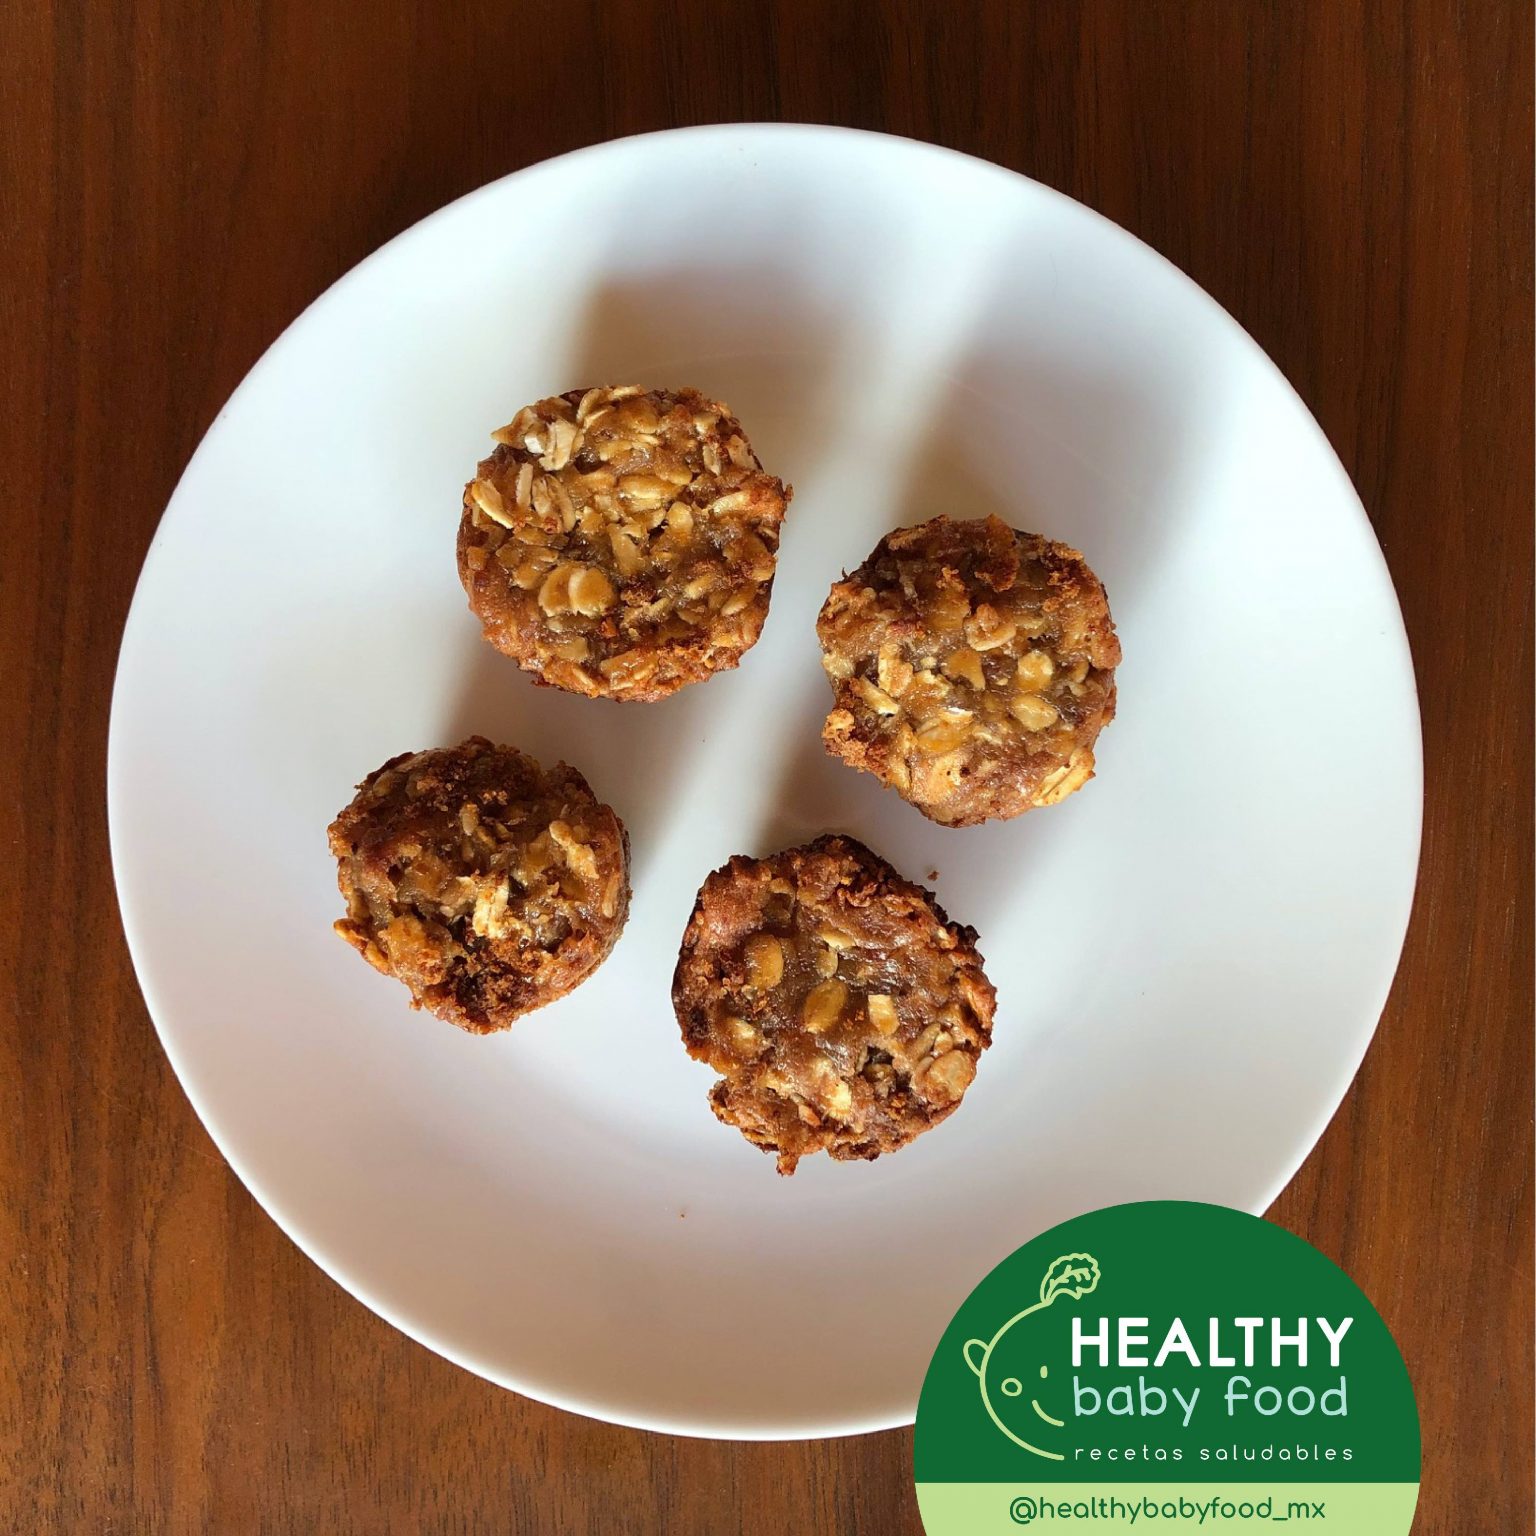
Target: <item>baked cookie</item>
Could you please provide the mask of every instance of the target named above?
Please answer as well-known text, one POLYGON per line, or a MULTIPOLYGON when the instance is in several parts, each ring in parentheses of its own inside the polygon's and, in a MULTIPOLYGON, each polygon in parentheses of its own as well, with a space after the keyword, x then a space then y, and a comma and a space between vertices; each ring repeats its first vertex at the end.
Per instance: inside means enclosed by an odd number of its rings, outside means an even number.
POLYGON ((903 1146, 953 1112, 975 1075, 978 1055, 989 1045, 996 993, 983 972, 972 929, 951 923, 928 891, 904 879, 868 848, 844 836, 827 836, 762 860, 737 856, 707 878, 688 922, 673 983, 673 1001, 688 1052, 722 1075, 710 1094, 715 1115, 762 1149, 776 1153, 780 1174, 792 1174, 800 1157, 823 1149, 837 1160, 870 1159, 903 1146))
POLYGON ((829 751, 893 787, 931 820, 954 827, 1010 817, 1066 798, 1093 776, 1095 740, 1116 709, 1114 671, 1122 656, 1102 585, 1076 550, 1038 535, 1015 530, 996 517, 960 522, 942 517, 888 534, 855 572, 834 585, 817 621, 824 666, 836 697, 822 734, 829 751))
POLYGON ((465 489, 457 549, 460 577, 487 639, 541 682, 586 695, 652 701, 737 664, 760 634, 768 610, 782 521, 791 491, 762 469, 739 423, 726 407, 691 389, 666 391, 627 386, 572 391, 525 408, 494 436, 499 444, 465 489))
POLYGON ((413 1004, 474 1033, 492 1033, 572 990, 607 957, 626 921, 629 899, 627 834, 615 812, 598 801, 580 773, 563 763, 548 771, 522 752, 474 736, 459 746, 399 755, 368 776, 328 830, 348 914, 334 928, 377 969, 405 983, 413 1004))

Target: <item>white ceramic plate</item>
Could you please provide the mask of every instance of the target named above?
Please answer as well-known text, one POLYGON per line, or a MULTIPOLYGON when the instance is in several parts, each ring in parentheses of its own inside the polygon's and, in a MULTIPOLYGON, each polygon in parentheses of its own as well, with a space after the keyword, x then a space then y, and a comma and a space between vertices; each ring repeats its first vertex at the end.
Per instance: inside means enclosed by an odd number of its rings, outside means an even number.
POLYGON ((1050 1223, 1115 1201, 1182 1196, 1262 1211, 1310 1150, 1355 1072, 1384 1002, 1409 914, 1420 822, 1420 746, 1411 664, 1392 587, 1358 500, 1322 434, 1273 366, 1213 301, 1141 243, 1070 200, 996 167, 915 143, 818 127, 703 128, 612 143, 531 168, 466 197, 394 240, 315 303, 268 352, 217 419, 178 487, 147 559, 123 643, 111 723, 110 802, 114 864, 131 950, 165 1048, 209 1132, 258 1199, 303 1249, 369 1307, 452 1361, 547 1402, 626 1424, 745 1439, 824 1436, 909 1422, 928 1355, 958 1301, 1000 1257, 1050 1223), (696 384, 736 408, 766 464, 796 486, 766 635, 740 668, 656 705, 614 705, 544 691, 481 642, 453 565, 461 484, 518 404, 581 384, 696 384), (701 878, 735 852, 763 853, 833 828, 862 838, 977 928, 1000 999, 994 1043, 959 1114, 905 1151, 865 1166, 810 1159, 791 1180, 708 1111, 709 1070, 685 1058, 667 996, 677 943, 701 878), (888 529, 941 512, 1002 517, 1078 545, 1105 580, 1124 645, 1119 716, 1100 741, 1099 778, 1067 803, 1006 825, 945 831, 822 752, 818 729, 828 701, 812 624, 829 585, 888 529), (329 932, 341 908, 324 831, 359 779, 388 756, 474 732, 578 765, 633 834, 634 913, 613 958, 579 991, 498 1038, 472 1038, 419 1013, 329 932))

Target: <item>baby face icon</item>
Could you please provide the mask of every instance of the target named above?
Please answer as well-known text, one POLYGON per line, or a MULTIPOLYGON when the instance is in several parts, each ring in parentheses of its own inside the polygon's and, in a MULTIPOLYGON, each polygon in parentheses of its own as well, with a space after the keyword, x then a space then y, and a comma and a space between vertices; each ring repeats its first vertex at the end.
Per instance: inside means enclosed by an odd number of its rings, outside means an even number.
POLYGON ((1065 1420, 1054 1413, 1049 1362, 1042 1357, 1046 1341, 1037 1316, 1061 1299, 1075 1300, 1095 1289, 1100 1276, 1098 1262, 1089 1254, 1068 1254, 1053 1261, 1042 1280, 1039 1301, 1007 1320, 989 1341, 969 1339, 963 1347, 967 1363, 978 1378, 984 1406, 996 1427, 1021 1448, 1046 1459, 1065 1460, 1064 1453, 1050 1448, 1053 1439, 1059 1444, 1065 1420))

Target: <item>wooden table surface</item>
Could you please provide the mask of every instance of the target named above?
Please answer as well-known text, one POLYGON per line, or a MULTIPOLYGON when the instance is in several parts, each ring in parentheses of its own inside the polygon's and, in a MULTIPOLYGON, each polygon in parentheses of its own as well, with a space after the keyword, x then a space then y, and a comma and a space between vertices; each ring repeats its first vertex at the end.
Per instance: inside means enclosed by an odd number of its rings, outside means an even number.
POLYGON ((277 1231, 214 1152, 159 1050, 127 957, 115 909, 104 810, 104 753, 115 652, 142 556, 177 477, 217 409, 265 347, 315 295, 383 241, 456 195, 522 165, 619 134, 717 120, 798 119, 891 130, 979 154, 1051 184, 1120 222, 1183 268, 1246 327, 1302 393, 1358 486, 1396 579, 1419 671, 1428 776, 1422 882, 1403 964, 1377 1040, 1339 1115, 1272 1215, 1342 1263, 1379 1305, 1409 1359, 1425 1427, 1421 1533, 1529 1532, 1532 1495, 1531 577, 1532 573, 1532 19, 1528 0, 859 4, 852 0, 488 4, 40 0, 0 10, 0 849, 0 1067, 0 1524, 5 1531, 917 1533, 908 1432, 786 1446, 693 1442, 593 1424, 495 1389, 407 1341, 339 1290, 277 1231))

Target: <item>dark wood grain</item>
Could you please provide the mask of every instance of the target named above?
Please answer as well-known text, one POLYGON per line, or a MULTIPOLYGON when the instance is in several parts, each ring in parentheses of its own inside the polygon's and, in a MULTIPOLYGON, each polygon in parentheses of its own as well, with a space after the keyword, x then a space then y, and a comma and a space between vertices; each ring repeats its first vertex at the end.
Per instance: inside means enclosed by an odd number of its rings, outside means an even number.
POLYGON ((1278 361, 1324 427, 1362 493, 1397 581, 1420 673, 1428 777, 1423 876, 1404 963, 1378 1038, 1341 1113, 1273 1215, 1344 1264, 1379 1304, 1409 1357, 1425 1426, 1423 1533, 1529 1532, 1532 1497, 1531 573, 1532 569, 1532 18, 1528 1, 1472 0, 866 5, 853 0, 488 4, 42 0, 0 8, 0 944, 0 1258, 0 1527, 20 1532, 245 1531, 916 1533, 908 1433, 791 1447, 695 1443, 590 1424, 491 1388, 403 1339, 338 1290, 276 1231, 213 1151, 158 1049, 123 948, 107 860, 103 760, 114 653, 139 564, 175 479, 218 407, 265 346, 312 297, 386 238, 455 195, 525 163, 614 135, 700 121, 783 117, 888 129, 988 156, 1072 194, 1145 238, 1212 292, 1278 361))

